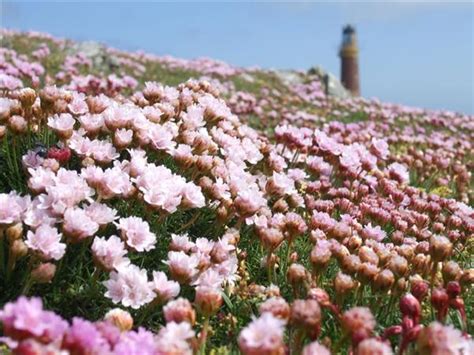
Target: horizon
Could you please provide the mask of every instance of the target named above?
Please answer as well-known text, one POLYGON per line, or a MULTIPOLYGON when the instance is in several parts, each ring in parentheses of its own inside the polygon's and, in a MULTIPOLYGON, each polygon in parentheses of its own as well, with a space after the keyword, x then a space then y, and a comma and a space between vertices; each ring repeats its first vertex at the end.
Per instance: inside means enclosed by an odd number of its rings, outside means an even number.
POLYGON ((474 78, 473 61, 474 57, 473 22, 474 4, 465 2, 451 3, 421 2, 417 3, 395 2, 280 3, 142 3, 138 6, 123 2, 75 3, 6 1, 2 5, 1 28, 49 33, 53 36, 79 41, 95 41, 125 51, 141 50, 150 53, 188 59, 204 57, 220 60, 239 67, 259 67, 269 69, 307 70, 311 67, 319 66, 340 78, 340 63, 338 50, 342 36, 342 28, 347 23, 355 24, 360 50, 359 58, 362 97, 376 97, 383 101, 429 109, 448 110, 474 114, 474 78), (215 21, 205 21, 210 16, 215 21))

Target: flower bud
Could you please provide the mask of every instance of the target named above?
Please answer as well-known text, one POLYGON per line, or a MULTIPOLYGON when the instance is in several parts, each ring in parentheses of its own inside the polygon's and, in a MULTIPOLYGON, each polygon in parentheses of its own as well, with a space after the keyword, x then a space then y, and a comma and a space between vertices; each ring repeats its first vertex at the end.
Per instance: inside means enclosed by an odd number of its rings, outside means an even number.
POLYGON ((9 127, 14 133, 19 134, 25 133, 27 129, 27 122, 25 118, 21 116, 17 115, 12 115, 14 116, 11 116, 8 122, 9 127))
POLYGON ((388 263, 388 267, 397 277, 401 277, 405 275, 408 270, 408 263, 406 259, 405 258, 398 255, 394 255, 389 261, 388 263))
POLYGON ((460 295, 462 290, 460 285, 459 282, 455 281, 451 281, 447 284, 446 289, 447 293, 450 298, 453 299, 460 295))
POLYGON ((385 269, 384 269, 376 275, 374 282, 374 284, 375 288, 382 291, 386 291, 390 289, 395 281, 395 279, 394 275, 391 270, 385 269))
POLYGON ((394 291, 399 294, 400 294, 404 293, 407 289, 408 285, 406 279, 402 277, 403 278, 399 278, 395 284, 395 288, 394 291))
POLYGON ((375 278, 379 271, 378 267, 370 263, 362 263, 359 268, 358 271, 358 277, 362 282, 367 283, 371 283, 375 278))
POLYGON ((355 274, 358 270, 361 264, 359 257, 355 255, 350 254, 350 255, 345 256, 342 258, 341 267, 342 271, 349 274, 355 274))
POLYGON ((223 304, 223 298, 221 290, 213 287, 203 286, 196 287, 195 302, 197 308, 202 314, 206 316, 210 316, 216 313, 223 304))
POLYGON ((303 283, 307 280, 308 277, 308 273, 304 266, 300 264, 295 263, 290 265, 288 269, 287 276, 288 280, 293 286, 294 287, 303 283))
POLYGON ((462 286, 467 287, 472 286, 470 285, 474 284, 474 269, 465 269, 460 279, 460 282, 462 286))
POLYGON ((447 313, 449 304, 449 296, 445 289, 441 288, 437 288, 432 291, 431 300, 431 302, 434 308, 437 310, 438 314, 437 313, 438 320, 444 320, 445 317, 447 313))
POLYGON ((196 314, 190 302, 186 299, 182 298, 177 299, 169 302, 163 307, 163 311, 166 322, 174 322, 178 323, 183 322, 187 322, 192 325, 194 325, 196 317, 196 314))
POLYGON ((9 242, 12 243, 16 240, 21 238, 23 234, 23 227, 22 223, 17 223, 17 224, 10 226, 6 231, 6 235, 8 239, 9 242))
POLYGON ((388 355, 393 353, 390 345, 374 338, 369 338, 361 341, 358 345, 356 355, 388 355))
POLYGON ((411 293, 417 298, 419 302, 422 302, 423 300, 427 295, 429 290, 429 286, 428 283, 422 280, 415 280, 412 282, 411 289, 411 293))
POLYGON ((21 239, 17 239, 15 240, 14 240, 10 247, 11 251, 13 257, 17 259, 27 255, 28 251, 28 248, 26 244, 21 239))
POLYGON ((356 283, 352 278, 352 277, 341 272, 340 273, 339 271, 334 280, 334 285, 335 291, 337 295, 344 295, 348 293, 356 287, 356 283))
POLYGON ((456 262, 451 260, 445 263, 444 264, 442 270, 443 278, 445 282, 446 283, 452 281, 458 281, 462 275, 462 270, 461 268, 456 262))
POLYGON ((283 234, 279 229, 275 228, 258 228, 257 232, 265 248, 272 251, 276 249, 282 242, 284 240, 284 236, 283 234))
POLYGON ((40 263, 36 268, 31 271, 31 277, 33 281, 40 284, 44 283, 48 283, 51 282, 55 274, 56 270, 56 265, 51 263, 40 263))
POLYGON ((442 261, 449 257, 452 252, 453 246, 449 239, 443 236, 433 235, 430 240, 430 253, 434 261, 442 261))
POLYGON ((286 321, 290 318, 290 307, 286 301, 281 297, 273 297, 263 302, 259 307, 259 313, 262 314, 266 312, 270 312, 277 318, 282 319, 286 321))
POLYGON ((354 307, 344 312, 341 320, 344 331, 348 334, 353 334, 359 331, 368 336, 372 333, 375 326, 376 322, 369 308, 363 307, 354 307))
POLYGON ((378 255, 375 253, 373 249, 367 246, 362 246, 359 250, 358 254, 361 261, 364 262, 370 263, 376 266, 378 265, 379 259, 378 255))
POLYGON ((287 202, 282 198, 280 198, 273 204, 272 209, 274 212, 279 213, 285 213, 288 211, 289 207, 287 202))
POLYGON ((104 320, 112 324, 117 327, 120 331, 125 332, 131 330, 134 322, 132 317, 129 312, 118 308, 114 308, 106 313, 104 317, 104 320))
POLYGON ((48 151, 47 156, 48 158, 53 159, 54 159, 62 165, 66 164, 70 159, 72 154, 70 149, 68 147, 60 148, 55 147, 51 147, 48 151))
POLYGON ((355 235, 350 237, 347 243, 347 247, 351 250, 354 250, 352 251, 359 249, 361 246, 363 241, 361 237, 355 235))
POLYGON ((415 298, 412 294, 408 293, 407 292, 400 300, 399 306, 401 311, 402 315, 411 317, 415 322, 415 324, 421 315, 421 307, 420 303, 417 298, 415 298))
POLYGON ((422 275, 425 275, 430 269, 430 257, 420 253, 415 256, 412 260, 412 266, 414 271, 422 275))
POLYGON ((30 88, 24 88, 19 91, 19 99, 22 104, 26 107, 31 107, 34 103, 36 99, 36 91, 30 88))
POLYGON ((331 305, 332 303, 329 294, 324 290, 320 288, 311 288, 308 292, 307 298, 310 299, 316 300, 323 307, 327 307, 331 305))
POLYGON ((321 316, 321 309, 318 302, 311 299, 307 300, 303 300, 299 299, 294 301, 291 306, 290 323, 296 326, 308 330, 312 330, 320 328, 321 316))

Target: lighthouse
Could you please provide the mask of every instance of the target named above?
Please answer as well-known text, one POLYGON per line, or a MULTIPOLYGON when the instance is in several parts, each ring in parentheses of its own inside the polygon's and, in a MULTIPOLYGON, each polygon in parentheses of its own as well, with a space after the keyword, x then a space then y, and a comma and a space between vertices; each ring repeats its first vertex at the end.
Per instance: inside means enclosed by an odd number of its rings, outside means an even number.
POLYGON ((339 53, 341 60, 341 81, 344 87, 354 96, 359 96, 360 94, 359 72, 358 57, 358 50, 356 33, 355 28, 351 25, 346 25, 343 29, 343 38, 339 53))

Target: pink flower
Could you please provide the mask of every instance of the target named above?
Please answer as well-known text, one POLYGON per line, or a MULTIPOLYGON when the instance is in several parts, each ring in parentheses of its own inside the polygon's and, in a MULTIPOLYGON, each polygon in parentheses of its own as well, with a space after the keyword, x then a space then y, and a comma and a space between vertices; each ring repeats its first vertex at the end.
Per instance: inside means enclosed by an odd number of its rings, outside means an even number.
POLYGON ((66 249, 66 245, 60 242, 62 235, 58 232, 56 228, 51 227, 47 225, 42 225, 37 228, 35 232, 28 231, 27 236, 25 243, 29 248, 36 251, 40 253, 41 257, 45 260, 53 259, 58 260, 62 258, 64 254, 66 249))
POLYGON ((386 141, 382 139, 372 138, 371 145, 371 152, 377 156, 379 158, 383 160, 386 160, 390 154, 388 145, 386 141))
MULTIPOLYGON (((316 341, 315 341, 303 347, 302 355, 331 355, 331 353, 327 348, 316 341)), ((381 355, 383 354, 378 354, 381 355)))
POLYGON ((88 237, 93 236, 97 232, 99 228, 99 224, 92 220, 83 209, 79 208, 69 208, 64 212, 63 233, 74 240, 79 241, 88 237))
POLYGON ((127 254, 124 243, 117 236, 113 235, 107 239, 104 237, 95 237, 91 248, 94 259, 99 265, 108 271, 109 271, 119 268, 117 267, 128 265, 131 261, 125 257, 127 254))
POLYGON ((112 222, 117 219, 117 211, 107 206, 107 205, 95 202, 85 207, 85 211, 88 216, 95 222, 100 226, 104 226, 112 222))
POLYGON ((55 115, 48 118, 48 126, 52 128, 61 138, 70 138, 73 132, 73 128, 75 123, 75 119, 71 116, 73 115, 66 113, 55 115))
POLYGON ((197 267, 198 265, 198 261, 197 257, 193 255, 191 256, 186 255, 183 251, 176 252, 171 250, 168 254, 168 259, 164 263, 168 265, 171 274, 173 278, 182 284, 188 283, 197 275, 198 271, 197 267))
POLYGON ((158 335, 158 344, 159 354, 177 354, 190 355, 193 353, 191 348, 189 342, 194 336, 195 334, 191 326, 188 322, 174 323, 176 322, 168 322, 166 326, 161 329, 158 335))
POLYGON ((133 131, 128 129, 119 129, 115 131, 114 136, 114 143, 118 148, 122 148, 126 147, 132 142, 133 138, 133 131))
POLYGON ((284 344, 283 340, 285 321, 275 317, 270 312, 264 312, 259 318, 255 319, 240 332, 238 339, 239 347, 243 354, 276 354, 283 353, 284 344))
POLYGON ((0 312, 0 320, 3 325, 3 332, 5 335, 18 340, 28 337, 34 337, 45 342, 51 342, 61 339, 68 326, 67 322, 63 320, 58 316, 52 312, 44 311, 41 299, 37 298, 28 299, 22 295, 17 301, 7 303, 0 312))
POLYGON ((161 354, 157 342, 156 336, 152 333, 141 327, 136 331, 130 331, 122 334, 119 341, 114 348, 114 355, 154 355, 161 354))
POLYGON ((140 218, 131 216, 133 217, 121 218, 116 226, 121 232, 121 236, 128 246, 139 252, 148 251, 154 249, 156 242, 156 238, 155 234, 151 232, 148 223, 140 218))
POLYGON ((409 173, 406 167, 403 165, 399 163, 393 163, 388 166, 388 171, 391 177, 403 184, 405 184, 409 183, 410 179, 409 173))
POLYGON ((375 227, 370 223, 364 227, 361 234, 364 238, 371 239, 375 240, 379 242, 386 238, 386 232, 382 230, 380 226, 375 226, 375 227))
POLYGON ((153 147, 157 150, 161 150, 172 151, 176 144, 174 140, 173 141, 174 137, 172 132, 164 126, 158 124, 154 124, 147 133, 147 137, 148 137, 153 147))
POLYGON ((7 194, 4 193, 0 194, 0 225, 7 225, 19 222, 26 207, 22 198, 14 192, 7 194))
POLYGON ((186 234, 181 235, 171 234, 171 242, 169 248, 170 250, 175 251, 183 251, 186 253, 194 247, 194 243, 189 240, 189 236, 186 234))
POLYGON ((392 349, 390 345, 379 340, 373 338, 369 338, 364 340, 360 342, 357 348, 357 355, 392 355, 393 353, 392 349))
POLYGON ((86 102, 85 101, 85 95, 80 93, 73 92, 73 100, 68 105, 69 112, 70 112, 75 115, 81 115, 86 113, 90 110, 89 109, 86 102))
POLYGON ((294 180, 284 173, 280 173, 274 172, 272 176, 268 181, 266 187, 267 192, 281 196, 284 195, 290 195, 296 193, 295 184, 294 180))
POLYGON ((108 353, 110 350, 110 345, 105 337, 104 338, 94 323, 75 317, 73 317, 72 324, 65 334, 62 344, 62 348, 68 349, 72 352, 76 352, 84 354, 95 354, 108 353))
POLYGON ((78 121, 81 123, 81 127, 86 130, 88 134, 93 135, 98 134, 103 126, 104 126, 104 119, 102 115, 98 114, 87 114, 78 117, 78 121))
POLYGON ((154 271, 153 273, 152 288, 159 298, 162 303, 166 302, 173 298, 177 297, 180 291, 180 287, 179 283, 175 281, 169 280, 164 272, 158 271, 154 271))
POLYGON ((474 351, 474 341, 463 336, 459 330, 450 325, 443 326, 441 323, 434 322, 422 329, 417 339, 417 348, 420 353, 425 354, 442 355, 447 354, 451 355, 458 354, 472 354, 474 351))
POLYGON ((200 208, 205 206, 205 198, 201 191, 201 187, 197 186, 191 182, 187 182, 183 187, 182 192, 182 196, 181 205, 186 208, 200 208))
POLYGON ((146 269, 142 269, 132 264, 128 265, 123 265, 117 268, 117 271, 112 271, 110 274, 110 279, 104 282, 107 289, 105 296, 111 299, 115 303, 120 303, 126 307, 130 307, 137 309, 150 302, 155 298, 155 294, 149 281, 148 280, 146 269))
POLYGON ((36 193, 44 192, 47 187, 54 184, 54 179, 56 175, 54 172, 49 169, 41 168, 43 167, 39 167, 35 169, 31 168, 27 170, 31 176, 28 180, 28 185, 29 189, 36 193))

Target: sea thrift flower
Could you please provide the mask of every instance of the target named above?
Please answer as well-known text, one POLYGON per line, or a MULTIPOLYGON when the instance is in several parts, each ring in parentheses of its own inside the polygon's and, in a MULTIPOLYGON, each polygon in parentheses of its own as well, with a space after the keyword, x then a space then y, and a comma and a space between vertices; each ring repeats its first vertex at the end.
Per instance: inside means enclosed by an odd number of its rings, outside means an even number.
POLYGON ((182 298, 177 299, 169 302, 163 307, 163 311, 165 319, 167 323, 172 322, 180 323, 183 322, 187 322, 191 325, 194 325, 196 316, 195 312, 190 302, 186 299, 182 298))
POLYGON ((31 279, 35 282, 40 284, 43 283, 47 283, 51 282, 55 275, 56 271, 56 265, 55 265, 51 263, 41 263, 35 268, 31 271, 31 279))
POLYGON ((110 351, 110 346, 105 338, 101 334, 94 324, 76 317, 74 317, 71 326, 67 331, 63 340, 63 347, 74 353, 105 353, 110 351))
POLYGON ((398 181, 403 184, 405 184, 409 183, 410 177, 409 178, 409 173, 407 169, 404 165, 397 163, 392 163, 392 164, 388 166, 388 171, 391 177, 392 177, 398 181))
POLYGON ((161 303, 165 303, 171 299, 177 297, 180 291, 180 287, 178 282, 174 281, 168 279, 165 273, 160 271, 154 271, 153 274, 152 287, 154 291, 159 299, 161 303))
POLYGON ((123 265, 124 266, 130 263, 129 259, 125 257, 127 254, 124 243, 118 237, 113 235, 107 239, 104 237, 95 237, 91 248, 95 263, 100 267, 108 271, 111 271, 123 265))
POLYGON ((67 322, 63 321, 60 317, 51 312, 43 310, 42 301, 38 298, 28 299, 22 295, 17 301, 7 303, 0 312, 0 320, 3 325, 3 331, 6 336, 16 340, 20 340, 28 337, 32 337, 49 342, 61 339, 67 328, 67 322))
POLYGON ((321 309, 318 302, 312 299, 306 300, 296 300, 292 303, 291 308, 290 319, 290 323, 305 330, 309 332, 312 339, 315 339, 318 335, 320 330, 321 314, 321 309))
POLYGON ((354 307, 345 312, 344 313, 342 319, 342 325, 345 331, 350 334, 359 333, 369 336, 372 332, 376 324, 376 322, 369 308, 361 307, 354 307))
POLYGON ((176 322, 169 322, 166 326, 162 328, 158 334, 157 345, 158 350, 157 353, 170 354, 178 354, 191 355, 192 351, 189 343, 195 334, 188 322, 174 323, 176 322))
POLYGON ((374 226, 370 223, 364 227, 361 233, 363 237, 368 239, 372 239, 379 242, 386 238, 386 232, 382 230, 380 226, 374 226))
POLYGON ((154 249, 156 242, 156 238, 155 234, 151 232, 148 223, 140 218, 131 216, 133 217, 121 218, 116 225, 121 232, 121 236, 128 246, 133 249, 139 252, 148 251, 154 249))
POLYGON ((263 302, 259 307, 259 313, 262 314, 266 312, 270 312, 273 316, 281 319, 287 321, 290 316, 290 307, 287 302, 283 298, 279 297, 273 297, 263 302))
POLYGON ((155 294, 149 281, 145 270, 131 264, 129 265, 117 267, 117 271, 110 272, 110 279, 104 282, 107 289, 105 296, 111 299, 115 303, 120 303, 126 307, 130 307, 137 309, 150 302, 155 298, 155 294))
POLYGON ((65 252, 66 248, 66 244, 60 242, 62 237, 62 235, 58 232, 56 228, 51 227, 47 225, 41 225, 33 232, 28 230, 27 237, 25 243, 29 248, 39 253, 40 257, 44 260, 49 260, 51 259, 58 260, 62 258, 65 252))
POLYGON ((195 303, 197 308, 202 314, 206 316, 210 316, 216 313, 223 304, 223 300, 222 291, 220 287, 216 287, 204 285, 196 287, 196 291, 194 303, 195 303))
POLYGON ((64 212, 63 233, 74 241, 80 241, 88 237, 92 236, 97 232, 99 228, 99 224, 94 221, 88 216, 86 211, 82 209, 78 208, 69 208, 64 212))
POLYGON ((21 197, 15 193, 12 192, 8 194, 0 193, 0 225, 7 225, 15 223, 20 221, 22 214, 26 208, 25 203, 21 197))
POLYGON ((393 352, 389 344, 385 343, 373 338, 369 338, 364 340, 360 342, 357 348, 357 355, 392 355, 393 352))
POLYGON ((327 348, 316 341, 315 341, 303 347, 302 355, 331 355, 331 353, 327 348))
POLYGON ((180 250, 180 252, 170 251, 168 254, 168 259, 164 263, 168 265, 172 278, 182 284, 187 284, 195 277, 198 272, 197 268, 198 264, 198 260, 195 255, 189 256, 180 250))
POLYGON ((474 350, 474 341, 463 336, 461 332, 450 325, 444 327, 441 323, 435 322, 422 329, 417 339, 417 348, 420 354, 442 355, 443 354, 471 354, 474 350))
POLYGON ((101 226, 105 226, 110 223, 117 219, 117 211, 107 206, 107 205, 95 202, 85 208, 85 213, 95 222, 101 226))
POLYGON ((73 128, 75 121, 73 117, 70 114, 64 113, 62 114, 56 115, 52 117, 48 118, 48 126, 52 128, 58 135, 61 139, 67 139, 71 137, 73 132, 73 128))
POLYGON ((159 353, 159 349, 161 352, 161 347, 157 343, 156 336, 152 333, 140 327, 137 331, 131 331, 120 334, 120 339, 114 348, 114 353, 118 355, 153 355, 159 353))
POLYGON ((275 318, 272 314, 265 312, 260 317, 255 319, 239 333, 238 343, 240 351, 245 355, 253 355, 262 354, 266 355, 275 354, 283 354, 284 350, 283 335, 285 322, 279 318, 275 318))

